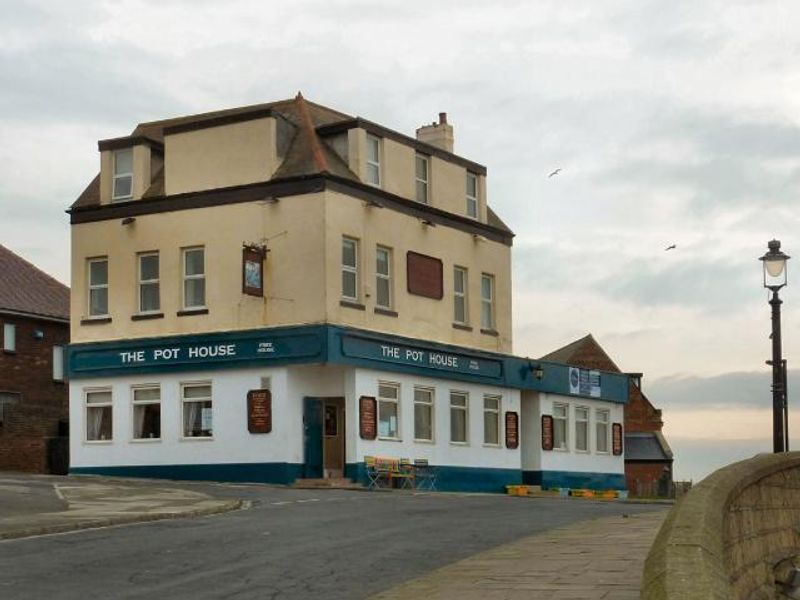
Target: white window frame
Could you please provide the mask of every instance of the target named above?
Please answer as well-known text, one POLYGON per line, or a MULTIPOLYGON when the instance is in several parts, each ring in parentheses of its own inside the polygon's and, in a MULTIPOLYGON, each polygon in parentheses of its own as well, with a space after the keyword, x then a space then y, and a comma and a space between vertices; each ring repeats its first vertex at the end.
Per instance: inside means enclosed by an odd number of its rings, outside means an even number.
POLYGON ((415 386, 414 391, 414 441, 418 443, 435 443, 435 387, 415 386), (431 426, 430 438, 418 437, 417 433, 416 410, 418 405, 426 407, 430 414, 430 428, 431 426), (417 399, 417 391, 429 394, 427 401, 417 399))
POLYGON ((454 266, 453 275, 453 292, 454 296, 453 315, 453 321, 458 324, 465 325, 469 325, 469 314, 468 291, 469 280, 468 273, 468 269, 460 266, 454 266), (462 321, 458 319, 456 307, 456 298, 463 298, 464 312, 464 320, 462 321), (459 292, 456 285, 458 272, 463 274, 463 291, 459 292))
POLYGON ((83 401, 84 431, 83 442, 87 444, 109 444, 113 442, 114 432, 113 413, 114 415, 113 404, 113 391, 111 387, 103 387, 101 388, 85 388, 83 391, 83 401), (111 434, 108 439, 89 439, 89 407, 94 408, 110 408, 111 434), (101 403, 88 403, 89 394, 96 393, 107 393, 111 394, 109 401, 101 403))
POLYGON ((569 427, 570 421, 570 409, 569 404, 561 403, 553 403, 552 413, 553 423, 553 450, 568 452, 569 450, 570 431, 569 427), (561 420, 564 420, 564 436, 563 445, 556 445, 556 422, 561 420), (557 408, 564 408, 564 416, 562 417, 557 414, 557 408))
POLYGON ((123 149, 115 150, 112 153, 112 180, 111 201, 114 202, 128 200, 132 199, 133 195, 133 148, 127 148, 123 149), (121 153, 130 153, 131 171, 129 172, 117 173, 117 166, 118 158, 121 153), (130 178, 130 193, 126 195, 116 196, 116 183, 118 179, 122 179, 125 178, 130 178))
POLYGON ((359 302, 359 264, 360 260, 359 253, 359 240, 348 236, 343 236, 342 241, 341 272, 341 298, 346 301, 355 302, 359 302), (345 294, 344 273, 352 273, 355 279, 354 292, 355 296, 348 296, 345 294), (355 265, 347 265, 344 261, 344 245, 349 242, 353 244, 353 250, 355 265))
POLYGON ((154 438, 137 437, 136 432, 136 408, 141 406, 152 405, 162 405, 162 397, 160 384, 143 384, 131 386, 131 422, 132 426, 131 431, 131 440, 135 442, 154 442, 161 441, 163 433, 161 419, 161 412, 159 412, 159 438, 154 438), (158 390, 158 400, 146 399, 148 400, 136 400, 136 392, 144 390, 158 390))
POLYGON ((466 175, 465 188, 466 214, 469 218, 478 219, 479 217, 479 179, 477 174, 467 171, 466 175), (475 194, 474 196, 470 195, 469 190, 471 180, 474 180, 475 194))
POLYGON ((494 330, 496 322, 495 311, 495 279, 493 275, 485 273, 481 273, 481 329, 486 330, 494 330), (484 281, 489 281, 489 294, 488 299, 484 294, 484 281), (489 323, 487 324, 485 317, 485 310, 488 306, 489 314, 489 323))
POLYGON ((11 323, 3 323, 3 350, 8 353, 16 353, 16 325, 11 323))
MULTIPOLYGON (((180 398, 181 402, 180 421, 180 432, 181 440, 185 441, 190 440, 190 441, 213 440, 215 428, 214 420, 214 413, 213 386, 211 381, 194 381, 190 382, 180 382, 180 398), (211 402, 212 420, 211 435, 186 436, 186 432, 185 405, 191 403, 204 403, 211 402), (187 388, 192 388, 195 387, 208 387, 210 392, 208 397, 191 398, 187 399, 185 392, 187 388)), ((162 425, 162 437, 163 435, 163 423, 162 425)))
POLYGON ((430 204, 430 158, 426 155, 418 153, 415 156, 415 197, 416 201, 425 204, 430 204), (418 165, 424 165, 424 178, 420 177, 418 165), (420 184, 424 192, 422 199, 420 196, 420 184))
POLYGON ((59 382, 63 382, 65 378, 64 374, 65 360, 65 346, 61 345, 53 345, 52 350, 52 375, 53 381, 59 382))
POLYGON ((483 397, 483 413, 484 417, 483 422, 483 427, 484 431, 483 438, 484 446, 491 447, 500 447, 501 443, 501 435, 502 396, 494 394, 485 394, 483 397), (496 415, 496 442, 487 441, 486 415, 487 413, 496 415), (486 404, 487 400, 496 401, 496 408, 487 408, 486 404))
POLYGON ((591 448, 590 431, 590 423, 591 409, 586 406, 575 406, 575 417, 574 421, 575 427, 575 451, 578 453, 589 453, 591 448), (585 427, 585 447, 583 448, 579 447, 579 427, 585 427), (580 417, 581 412, 585 412, 585 419, 580 417))
POLYGON ((181 249, 182 267, 182 309, 188 311, 203 310, 207 308, 207 303, 208 289, 206 277, 206 264, 205 255, 206 257, 205 246, 196 246, 186 247, 181 249), (186 287, 187 281, 194 280, 202 280, 205 282, 204 287, 203 301, 202 305, 197 305, 187 306, 186 287), (187 257, 189 253, 198 251, 199 250, 203 252, 203 272, 199 274, 188 275, 186 271, 187 263, 187 257))
MULTIPOLYGON (((137 253, 137 279, 138 283, 137 287, 138 295, 138 314, 156 314, 161 311, 160 292, 160 256, 158 251, 137 253), (142 305, 142 287, 146 285, 155 285, 157 288, 158 307, 154 309, 143 310, 142 305), (148 257, 155 256, 158 260, 158 277, 146 280, 142 278, 142 259, 148 257)), ((204 272, 205 270, 205 259, 204 261, 204 272)))
POLYGON ((377 409, 378 413, 377 417, 378 425, 378 439, 385 440, 399 441, 402 439, 401 426, 401 414, 400 410, 401 388, 401 384, 397 382, 379 381, 378 384, 377 409), (380 435, 381 409, 381 404, 394 404, 396 419, 395 435, 380 435), (385 396, 381 396, 380 391, 380 387, 389 387, 396 390, 396 398, 390 398, 385 396))
POLYGON ((377 307, 388 310, 392 310, 394 304, 392 278, 392 262, 393 256, 392 249, 384 246, 376 246, 376 280, 375 301, 377 307), (382 280, 386 281, 388 290, 388 304, 379 304, 379 282, 382 280), (378 254, 382 252, 386 252, 386 263, 387 273, 380 273, 379 266, 378 254))
POLYGON ((450 420, 450 444, 464 446, 469 445, 470 435, 469 407, 470 399, 469 392, 461 390, 451 390, 449 394, 450 420), (453 411, 464 411, 464 440, 453 440, 453 411), (463 406, 453 404, 453 396, 463 397, 465 401, 463 406))
POLYGON ((381 138, 371 134, 367 134, 366 139, 367 148, 366 149, 366 175, 367 183, 376 187, 381 187, 382 183, 381 165, 382 157, 381 138), (370 157, 370 143, 374 140, 377 153, 377 160, 372 160, 370 157), (370 166, 374 167, 377 175, 377 181, 370 181, 370 166))
POLYGON ((596 409, 595 414, 595 449, 598 454, 609 454, 611 445, 610 438, 610 426, 611 422, 610 415, 610 411, 606 409, 596 409), (602 438, 605 443, 605 449, 601 451, 599 443, 602 438), (605 435, 601 437, 601 425, 605 430, 605 435))
POLYGON ((109 284, 110 274, 108 257, 96 257, 98 258, 87 259, 87 286, 88 290, 87 297, 87 314, 89 318, 105 318, 109 316, 110 301, 109 294, 109 284), (92 292, 98 290, 105 290, 107 311, 102 314, 92 314, 92 292), (102 284, 96 284, 92 282, 92 264, 97 263, 106 263, 106 283, 102 284))

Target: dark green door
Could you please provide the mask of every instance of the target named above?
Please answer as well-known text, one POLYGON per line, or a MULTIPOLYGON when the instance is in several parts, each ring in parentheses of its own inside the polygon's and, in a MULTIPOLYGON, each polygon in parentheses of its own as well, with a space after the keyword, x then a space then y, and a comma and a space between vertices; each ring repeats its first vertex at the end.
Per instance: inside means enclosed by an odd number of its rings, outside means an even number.
POLYGON ((323 438, 322 434, 323 420, 323 403, 320 398, 304 397, 304 453, 305 457, 304 468, 304 478, 323 478, 323 438))

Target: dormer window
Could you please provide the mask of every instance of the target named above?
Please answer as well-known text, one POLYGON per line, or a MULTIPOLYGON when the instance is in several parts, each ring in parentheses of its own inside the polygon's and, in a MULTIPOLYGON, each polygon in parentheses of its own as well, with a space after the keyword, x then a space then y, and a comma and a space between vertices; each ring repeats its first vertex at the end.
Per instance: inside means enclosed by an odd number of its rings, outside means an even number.
POLYGON ((381 183, 380 162, 381 158, 380 154, 380 140, 378 137, 371 135, 367 135, 367 183, 375 186, 380 187, 381 183))
POLYGON ((417 154, 415 159, 416 177, 416 199, 418 202, 427 204, 429 200, 428 188, 429 184, 429 161, 427 156, 419 154, 417 154))
POLYGON ((112 201, 117 201, 132 199, 133 159, 133 152, 131 148, 120 150, 113 151, 113 176, 112 201))
POLYGON ((466 215, 472 218, 478 218, 478 179, 476 174, 467 171, 466 178, 466 215))

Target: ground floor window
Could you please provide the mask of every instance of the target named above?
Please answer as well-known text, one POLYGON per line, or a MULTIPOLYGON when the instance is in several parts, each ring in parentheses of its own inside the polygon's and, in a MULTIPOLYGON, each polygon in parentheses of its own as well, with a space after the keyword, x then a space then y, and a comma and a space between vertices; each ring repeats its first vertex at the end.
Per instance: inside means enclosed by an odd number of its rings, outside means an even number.
POLYGON ((185 384, 181 385, 183 412, 183 437, 211 437, 213 432, 212 391, 211 383, 199 383, 197 384, 185 384))
POLYGON ((499 445, 500 441, 500 413, 501 397, 497 396, 487 396, 484 396, 484 444, 491 445, 499 445))
POLYGON ((596 412, 596 451, 599 453, 608 453, 609 449, 609 423, 610 419, 608 410, 598 410, 596 412))
POLYGON ((85 392, 86 422, 86 441, 103 441, 112 439, 112 393, 110 389, 92 390, 85 392))
POLYGON ((458 443, 467 443, 468 439, 468 394, 464 392, 456 392, 454 391, 450 393, 450 400, 451 442, 458 443))
POLYGON ((384 438, 399 439, 399 414, 398 405, 400 394, 400 385, 395 383, 380 383, 378 390, 378 436, 384 438))
POLYGON ((434 390, 429 388, 415 388, 414 393, 414 439, 421 441, 433 441, 433 406, 434 390))
POLYGON ((553 447, 557 449, 567 450, 567 433, 568 413, 569 407, 565 404, 553 404, 553 447))
POLYGON ((160 386, 148 386, 146 387, 137 387, 133 389, 133 435, 134 439, 159 439, 161 436, 161 422, 160 413, 161 403, 160 386))
POLYGON ((589 409, 585 407, 576 407, 575 412, 575 447, 576 451, 585 452, 589 452, 589 442, 588 438, 589 430, 589 409))

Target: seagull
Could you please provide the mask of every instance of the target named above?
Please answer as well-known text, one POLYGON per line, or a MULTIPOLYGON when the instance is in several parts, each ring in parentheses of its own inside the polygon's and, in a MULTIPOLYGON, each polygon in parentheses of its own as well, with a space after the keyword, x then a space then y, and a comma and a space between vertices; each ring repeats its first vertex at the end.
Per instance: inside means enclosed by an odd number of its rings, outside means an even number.
POLYGON ((664 251, 668 251, 676 248, 676 246, 677 245, 673 244, 664 249, 666 250, 664 251))
POLYGON ((547 176, 550 178, 554 176, 559 174, 562 169, 561 168, 557 168, 547 176))

